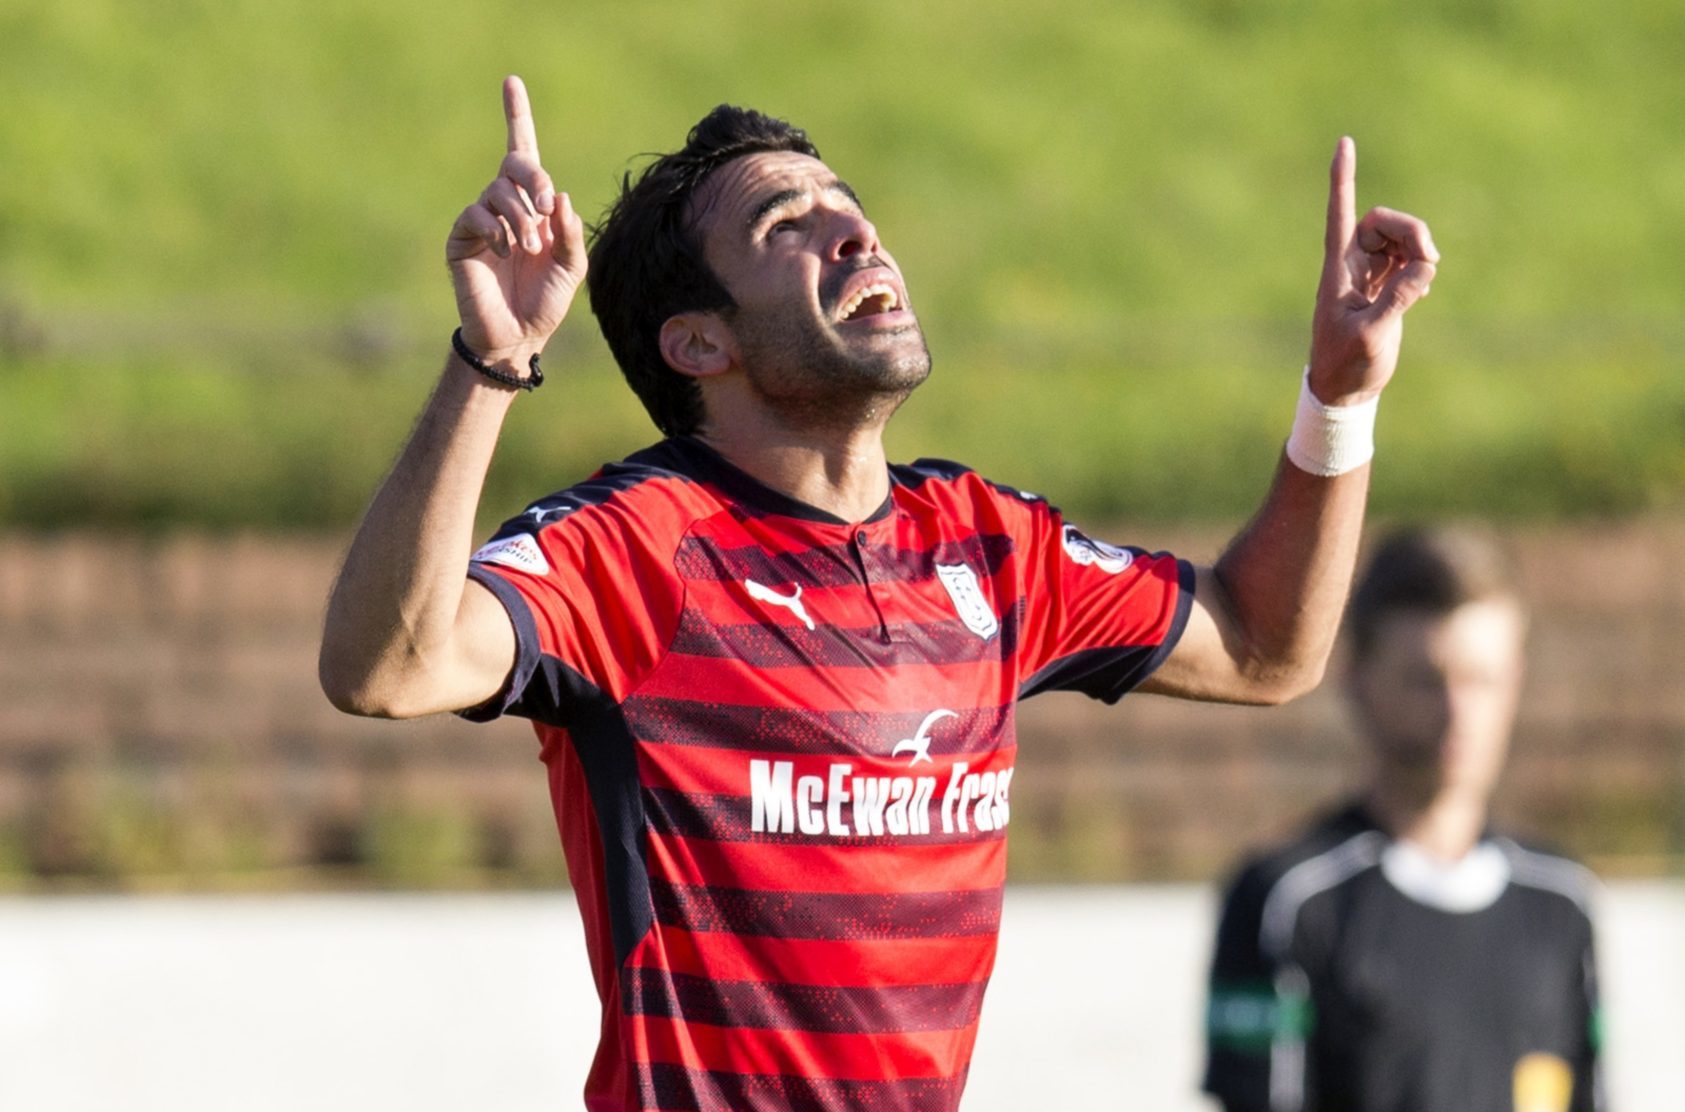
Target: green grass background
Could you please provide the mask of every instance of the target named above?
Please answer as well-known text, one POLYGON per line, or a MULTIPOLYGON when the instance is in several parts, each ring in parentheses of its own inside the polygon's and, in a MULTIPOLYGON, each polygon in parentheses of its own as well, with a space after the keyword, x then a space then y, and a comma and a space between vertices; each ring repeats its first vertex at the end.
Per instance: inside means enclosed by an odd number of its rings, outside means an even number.
MULTIPOLYGON (((634 154, 676 146, 691 122, 720 100, 751 104, 801 123, 859 193, 906 272, 936 357, 936 373, 890 428, 894 455, 949 455, 1090 516, 1219 519, 1246 513, 1259 498, 1291 417, 1319 258, 1328 153, 1342 132, 1358 138, 1360 206, 1383 203, 1427 217, 1445 258, 1431 297, 1411 313, 1404 366, 1382 409, 1375 500, 1380 512, 1530 518, 1678 511, 1685 495, 1685 8, 1672 0, 1429 0, 1279 5, 1238 0, 800 5, 751 0, 709 4, 188 0, 27 2, 0 9, 0 526, 343 527, 356 519, 430 389, 455 320, 440 250, 449 223, 495 169, 504 143, 497 82, 508 71, 528 79, 547 165, 588 215, 599 212, 634 154)), ((489 483, 488 520, 655 437, 617 373, 582 302, 547 354, 553 384, 517 405, 489 483)))

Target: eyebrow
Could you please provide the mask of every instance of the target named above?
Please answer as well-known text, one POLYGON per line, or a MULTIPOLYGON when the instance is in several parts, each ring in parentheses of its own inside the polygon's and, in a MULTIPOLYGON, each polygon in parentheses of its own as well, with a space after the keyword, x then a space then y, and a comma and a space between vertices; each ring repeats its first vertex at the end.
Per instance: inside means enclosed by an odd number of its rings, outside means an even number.
MULTIPOLYGON (((745 221, 745 227, 751 231, 758 227, 768 215, 783 207, 808 195, 808 190, 786 189, 768 197, 754 208, 745 221)), ((863 213, 864 208, 855 192, 847 183, 836 178, 822 186, 822 192, 840 194, 847 198, 857 210, 863 213)))

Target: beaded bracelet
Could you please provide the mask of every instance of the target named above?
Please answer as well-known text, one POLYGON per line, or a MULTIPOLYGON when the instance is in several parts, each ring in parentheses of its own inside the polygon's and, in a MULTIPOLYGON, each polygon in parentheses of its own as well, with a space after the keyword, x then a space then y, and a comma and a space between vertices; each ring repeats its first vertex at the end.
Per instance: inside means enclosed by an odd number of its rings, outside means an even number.
POLYGON ((529 359, 530 377, 522 377, 502 371, 492 366, 467 347, 460 327, 453 332, 451 339, 453 348, 462 361, 479 373, 493 381, 513 388, 530 391, 543 384, 544 378, 540 365, 540 356, 535 353, 529 359))

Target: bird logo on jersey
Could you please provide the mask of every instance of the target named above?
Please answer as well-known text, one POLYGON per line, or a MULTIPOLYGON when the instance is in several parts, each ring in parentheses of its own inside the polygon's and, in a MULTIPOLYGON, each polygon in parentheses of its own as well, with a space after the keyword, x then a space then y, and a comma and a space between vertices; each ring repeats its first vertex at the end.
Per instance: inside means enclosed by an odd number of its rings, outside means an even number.
POLYGON ((931 741, 929 731, 934 723, 946 717, 959 717, 953 710, 940 709, 929 714, 919 726, 913 737, 897 741, 892 750, 892 756, 900 756, 905 751, 912 752, 912 758, 909 762, 909 767, 921 762, 934 763, 929 753, 931 741))
POLYGON ((744 585, 750 597, 756 600, 788 609, 811 631, 816 629, 815 623, 809 615, 801 601, 802 588, 799 584, 795 586, 793 592, 787 595, 778 592, 752 579, 744 579, 744 585))

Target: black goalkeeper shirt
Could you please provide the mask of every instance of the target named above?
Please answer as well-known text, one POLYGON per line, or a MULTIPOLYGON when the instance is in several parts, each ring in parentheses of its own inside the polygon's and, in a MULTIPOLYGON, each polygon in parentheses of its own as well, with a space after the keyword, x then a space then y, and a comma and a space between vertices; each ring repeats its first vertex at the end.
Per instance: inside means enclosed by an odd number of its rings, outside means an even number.
POLYGON ((1588 871, 1569 861, 1490 835, 1454 867, 1435 862, 1414 846, 1390 839, 1357 805, 1320 822, 1295 843, 1248 863, 1226 893, 1213 962, 1207 1024, 1208 1064, 1203 1086, 1231 1112, 1586 1112, 1604 1109, 1597 1073, 1598 1016, 1589 897, 1594 883, 1588 871))

